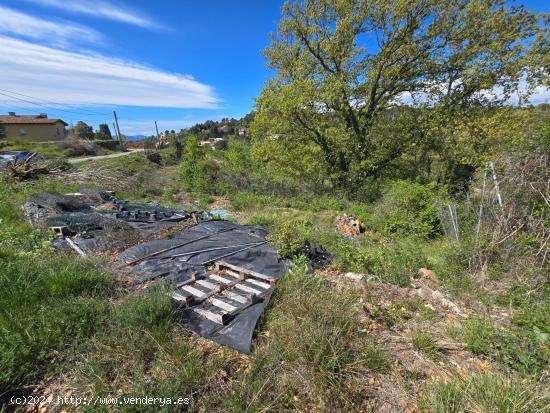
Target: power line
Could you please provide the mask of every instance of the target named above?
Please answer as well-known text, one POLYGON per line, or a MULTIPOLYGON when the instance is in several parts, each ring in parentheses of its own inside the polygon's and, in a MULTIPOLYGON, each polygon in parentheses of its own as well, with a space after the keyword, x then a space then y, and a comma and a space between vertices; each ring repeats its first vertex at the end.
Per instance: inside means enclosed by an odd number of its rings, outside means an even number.
MULTIPOLYGON (((32 108, 15 105, 11 103, 9 103, 9 108, 12 109, 16 109, 19 111, 23 111, 29 114, 36 114, 36 110, 32 108)), ((106 121, 102 122, 101 119, 106 119, 104 118, 105 117, 101 118, 98 117, 98 119, 90 119, 90 121, 102 123, 107 123, 106 121)), ((73 118, 75 118, 75 116, 70 116, 66 115, 68 116, 58 116, 60 117, 64 117, 66 121, 68 117, 71 122, 72 122, 73 118)), ((56 116, 57 111, 56 113, 55 109, 52 113, 52 111, 48 111, 49 115, 56 116)), ((76 118, 79 120, 84 119, 88 119, 90 118, 81 117, 81 119, 76 118)), ((2 106, 1 103, 0 106, 2 106)))
MULTIPOLYGON (((1 95, 14 99, 22 101, 36 105, 45 107, 49 108, 53 107, 51 105, 67 107, 68 106, 62 104, 38 98, 4 89, 0 89, 0 91, 6 92, 10 94, 0 92, 1 95), (18 95, 37 100, 41 100, 43 102, 49 103, 50 106, 41 103, 20 98, 10 95, 18 95)), ((100 112, 92 111, 85 109, 81 109, 78 111, 57 108, 57 110, 69 113, 78 114, 83 114, 99 116, 109 116, 110 114, 106 112, 100 112)))

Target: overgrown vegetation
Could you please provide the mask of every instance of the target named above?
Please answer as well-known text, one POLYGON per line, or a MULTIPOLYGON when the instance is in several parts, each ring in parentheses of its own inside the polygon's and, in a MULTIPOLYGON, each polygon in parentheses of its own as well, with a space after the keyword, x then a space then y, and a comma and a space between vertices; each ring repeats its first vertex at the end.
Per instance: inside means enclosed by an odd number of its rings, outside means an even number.
MULTIPOLYGON (((19 204, 29 193, 29 188, 16 186, 12 184, 2 184, 0 200, 0 259, 2 271, 0 282, 0 328, 2 332, 0 339, 0 384, 2 397, 6 397, 23 382, 33 381, 43 373, 59 369, 65 349, 71 346, 77 346, 95 333, 107 314, 107 297, 111 294, 113 282, 106 274, 98 270, 90 263, 83 262, 58 254, 53 254, 49 242, 49 235, 44 231, 35 229, 21 219, 19 204)), ((43 184, 39 189, 54 189, 50 184, 43 184)))
POLYGON ((0 204, 0 332, 0 393, 4 398, 63 371, 63 384, 86 395, 191 396, 191 411, 364 411, 375 410, 446 412, 549 412, 548 377, 550 333, 549 105, 506 107, 503 101, 525 81, 532 86, 548 82, 542 59, 548 46, 540 17, 502 2, 442 2, 371 3, 318 0, 285 5, 279 31, 265 54, 277 74, 258 98, 255 114, 240 120, 207 121, 176 134, 172 130, 156 164, 140 154, 81 165, 60 178, 76 185, 55 184, 50 176, 27 182, 2 182, 0 204), (51 251, 46 232, 29 227, 18 210, 29 194, 46 190, 75 191, 80 185, 116 189, 122 197, 165 203, 192 210, 228 208, 238 222, 266 227, 270 243, 295 264, 279 284, 259 330, 253 353, 248 358, 201 339, 182 328, 163 288, 137 297, 118 290, 110 275, 99 269, 101 262, 85 263, 51 251), (313 272, 305 256, 310 247, 321 245, 333 257, 328 267, 313 272), (356 235, 338 233, 335 218, 345 212, 364 222, 364 232, 356 235), (379 33, 379 50, 370 54, 359 48, 367 33, 379 33), (200 141, 229 136, 227 143, 212 151, 200 141), (252 122, 252 138, 236 130, 252 122), (411 93, 416 100, 397 104, 404 93, 411 93), (503 94, 489 96, 492 87, 503 87, 503 94))

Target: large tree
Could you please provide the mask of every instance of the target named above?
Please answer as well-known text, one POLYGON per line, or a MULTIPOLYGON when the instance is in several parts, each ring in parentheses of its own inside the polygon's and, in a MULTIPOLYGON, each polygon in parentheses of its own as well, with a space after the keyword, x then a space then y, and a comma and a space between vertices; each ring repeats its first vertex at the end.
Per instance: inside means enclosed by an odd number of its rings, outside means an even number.
POLYGON ((98 134, 99 132, 102 136, 106 136, 106 139, 112 139, 112 135, 109 127, 108 124, 104 123, 100 124, 99 123, 99 127, 98 134))
POLYGON ((89 140, 93 139, 94 135, 93 128, 84 122, 82 121, 78 121, 76 125, 70 130, 70 135, 77 139, 88 140, 89 140))
POLYGON ((507 1, 425 0, 309 0, 286 3, 283 8, 283 17, 269 47, 264 52, 270 67, 276 70, 276 77, 268 82, 258 99, 253 131, 256 142, 277 141, 281 147, 316 146, 332 181, 344 186, 355 180, 376 176, 412 146, 422 143, 433 124, 429 121, 434 114, 455 119, 471 107, 481 108, 502 105, 511 94, 534 84, 548 74, 541 59, 548 46, 546 37, 541 32, 540 17, 520 7, 509 7, 507 1), (419 110, 418 105, 431 109, 419 110))

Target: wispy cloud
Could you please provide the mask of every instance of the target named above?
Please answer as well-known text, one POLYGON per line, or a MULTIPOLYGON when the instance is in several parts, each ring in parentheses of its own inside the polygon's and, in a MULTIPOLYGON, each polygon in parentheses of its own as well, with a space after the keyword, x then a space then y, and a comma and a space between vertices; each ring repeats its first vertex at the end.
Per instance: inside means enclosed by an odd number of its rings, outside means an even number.
POLYGON ((102 35, 98 32, 88 27, 70 23, 65 21, 50 21, 35 17, 6 7, 0 6, 0 33, 16 35, 35 40, 40 40, 46 43, 58 46, 65 46, 80 41, 96 43, 104 40, 102 35))
POLYGON ((0 65, 2 72, 0 79, 0 87, 38 98, 66 104, 85 105, 119 105, 185 108, 215 108, 220 101, 214 95, 212 87, 204 84, 187 75, 171 73, 134 63, 99 55, 92 55, 61 50, 55 48, 37 45, 26 41, 0 35, 0 65))
POLYGON ((25 1, 66 11, 94 16, 120 22, 145 28, 161 28, 162 26, 152 18, 141 13, 126 6, 118 5, 112 1, 108 2, 101 0, 25 0, 25 1))

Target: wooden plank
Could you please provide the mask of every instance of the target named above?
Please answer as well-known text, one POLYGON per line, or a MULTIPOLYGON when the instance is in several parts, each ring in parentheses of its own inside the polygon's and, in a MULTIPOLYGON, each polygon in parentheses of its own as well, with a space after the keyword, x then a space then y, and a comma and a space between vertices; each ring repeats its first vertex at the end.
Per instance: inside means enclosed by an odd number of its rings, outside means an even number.
POLYGON ((188 304, 192 302, 193 300, 193 296, 189 294, 191 293, 181 291, 181 292, 175 291, 171 296, 174 300, 188 304))
POLYGON ((193 311, 199 315, 212 321, 218 324, 225 325, 229 320, 231 318, 229 314, 225 313, 217 313, 203 308, 197 307, 192 309, 192 311, 193 311))
POLYGON ((276 282, 277 278, 254 271, 246 269, 245 268, 222 261, 216 261, 216 268, 219 269, 228 268, 236 271, 240 273, 247 274, 260 279, 270 282, 276 282))
POLYGON ((256 288, 254 288, 245 284, 241 283, 237 283, 236 285, 235 283, 235 288, 246 292, 258 295, 263 293, 266 291, 256 288))
POLYGON ((246 282, 251 283, 261 288, 266 289, 266 290, 271 288, 271 285, 267 283, 260 281, 250 277, 251 278, 246 278, 246 282))
POLYGON ((230 284, 234 283, 236 281, 232 278, 234 277, 228 278, 227 276, 227 278, 217 274, 213 274, 208 277, 208 278, 227 285, 230 284))
POLYGON ((234 271, 230 269, 221 269, 222 273, 229 275, 233 277, 239 278, 241 279, 245 278, 244 274, 234 271))
POLYGON ((244 294, 238 294, 230 290, 226 290, 221 292, 222 295, 234 301, 245 304, 253 301, 253 295, 248 294, 242 295, 244 294))
POLYGON ((208 293, 198 289, 190 285, 184 285, 181 289, 190 293, 194 296, 200 299, 206 298, 208 295, 208 293))
POLYGON ((196 281, 197 279, 202 278, 202 274, 200 277, 196 272, 194 272, 191 274, 191 278, 187 280, 176 284, 177 289, 178 288, 196 281))
POLYGON ((236 306, 229 303, 220 299, 213 297, 212 297, 207 301, 211 304, 227 312, 232 314, 239 310, 242 306, 236 306))
POLYGON ((214 283, 208 281, 203 279, 200 279, 196 281, 196 285, 197 284, 211 290, 217 290, 219 289, 218 284, 214 283))

